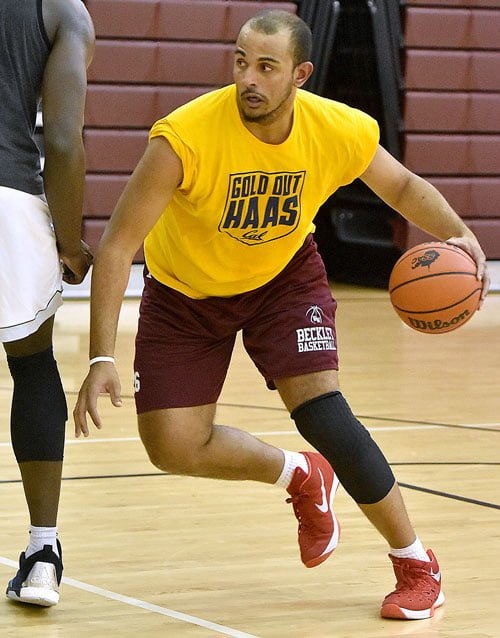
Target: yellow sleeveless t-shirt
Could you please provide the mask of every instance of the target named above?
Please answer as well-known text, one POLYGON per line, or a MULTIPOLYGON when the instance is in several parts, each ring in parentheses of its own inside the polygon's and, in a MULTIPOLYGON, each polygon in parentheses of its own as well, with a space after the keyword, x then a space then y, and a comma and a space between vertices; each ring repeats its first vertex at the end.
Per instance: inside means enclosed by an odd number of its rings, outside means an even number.
POLYGON ((166 138, 182 162, 183 179, 174 196, 145 240, 145 257, 147 266, 153 277, 162 283, 192 298, 233 296, 263 286, 283 270, 315 227, 312 221, 319 208, 332 193, 361 175, 371 162, 380 139, 377 122, 365 113, 342 104, 299 89, 294 104, 293 126, 289 136, 283 143, 276 145, 261 142, 242 123, 237 107, 235 86, 231 85, 206 94, 182 106, 152 126, 150 138, 161 136, 166 138))

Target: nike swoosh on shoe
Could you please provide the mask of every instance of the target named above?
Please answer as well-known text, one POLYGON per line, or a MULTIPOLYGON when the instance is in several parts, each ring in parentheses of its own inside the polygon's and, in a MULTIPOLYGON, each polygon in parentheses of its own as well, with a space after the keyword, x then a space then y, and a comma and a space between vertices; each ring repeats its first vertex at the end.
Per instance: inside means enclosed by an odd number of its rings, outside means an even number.
POLYGON ((321 482, 321 488, 322 500, 321 504, 315 503, 316 508, 323 513, 327 512, 329 508, 329 505, 327 497, 323 475, 320 469, 318 467, 318 472, 320 476, 321 482))

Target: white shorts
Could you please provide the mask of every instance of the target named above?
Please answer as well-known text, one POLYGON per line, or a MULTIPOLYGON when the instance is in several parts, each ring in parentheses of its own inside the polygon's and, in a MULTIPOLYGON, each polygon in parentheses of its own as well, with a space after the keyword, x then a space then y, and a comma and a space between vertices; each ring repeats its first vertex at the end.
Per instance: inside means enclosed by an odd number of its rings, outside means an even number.
POLYGON ((0 186, 0 342, 8 342, 17 340, 31 335, 49 318, 53 315, 62 303, 62 270, 57 250, 56 241, 49 210, 45 202, 39 197, 7 187, 0 186))

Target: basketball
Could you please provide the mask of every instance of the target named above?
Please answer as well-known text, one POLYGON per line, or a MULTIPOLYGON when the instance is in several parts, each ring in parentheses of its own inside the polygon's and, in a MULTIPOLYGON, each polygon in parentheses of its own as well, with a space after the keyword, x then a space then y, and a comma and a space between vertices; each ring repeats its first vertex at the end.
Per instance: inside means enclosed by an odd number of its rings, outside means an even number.
POLYGON ((456 329, 465 324, 473 315, 478 308, 483 283, 476 278, 477 266, 472 257, 458 247, 442 242, 428 242, 416 246, 403 253, 394 266, 389 279, 389 291, 391 303, 399 317, 409 326, 418 331, 431 334, 445 333, 456 329))

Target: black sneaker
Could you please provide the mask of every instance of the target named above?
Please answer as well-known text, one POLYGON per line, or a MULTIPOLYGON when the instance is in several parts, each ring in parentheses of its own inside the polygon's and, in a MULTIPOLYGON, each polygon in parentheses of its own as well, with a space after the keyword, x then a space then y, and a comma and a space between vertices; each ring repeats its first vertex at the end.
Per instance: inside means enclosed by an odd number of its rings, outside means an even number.
POLYGON ((59 556, 54 552, 51 545, 45 545, 43 549, 26 558, 25 552, 20 553, 20 567, 15 577, 9 582, 6 592, 7 597, 15 601, 43 606, 52 606, 57 604, 59 600, 59 585, 61 581, 63 568, 62 559, 62 550, 59 540, 57 540, 59 556))

